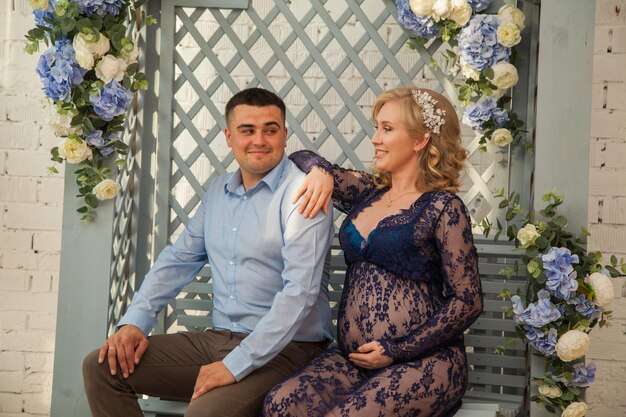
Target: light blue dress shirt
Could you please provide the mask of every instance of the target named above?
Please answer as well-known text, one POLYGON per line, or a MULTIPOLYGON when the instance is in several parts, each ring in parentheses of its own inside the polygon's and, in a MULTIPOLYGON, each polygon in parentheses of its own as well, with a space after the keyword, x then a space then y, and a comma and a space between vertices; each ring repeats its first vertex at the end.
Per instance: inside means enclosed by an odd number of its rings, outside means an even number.
POLYGON ((147 335, 155 324, 158 313, 190 282, 207 262, 211 265, 213 285, 213 323, 215 328, 250 334, 222 361, 238 381, 270 360, 292 340, 315 342, 332 339, 331 320, 328 297, 328 256, 333 234, 332 215, 320 213, 313 219, 304 218, 290 201, 306 176, 284 156, 280 163, 250 190, 244 190, 240 171, 222 176, 211 182, 198 210, 188 223, 178 239, 162 251, 118 325, 132 324, 138 327, 147 335))

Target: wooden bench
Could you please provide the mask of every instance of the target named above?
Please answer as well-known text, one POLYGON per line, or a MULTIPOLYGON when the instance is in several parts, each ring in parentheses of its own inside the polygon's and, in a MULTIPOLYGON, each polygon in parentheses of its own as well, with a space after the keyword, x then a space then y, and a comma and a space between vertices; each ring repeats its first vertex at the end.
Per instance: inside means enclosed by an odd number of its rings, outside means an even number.
MULTIPOLYGON (((476 244, 479 255, 479 264, 485 304, 484 312, 466 333, 465 337, 469 366, 469 382, 462 409, 457 412, 455 417, 517 417, 522 413, 525 391, 527 384, 526 345, 521 339, 515 339, 513 344, 509 339, 515 337, 514 322, 504 314, 504 309, 508 303, 497 297, 505 287, 514 292, 523 293, 526 283, 524 274, 515 274, 510 279, 500 273, 503 267, 511 266, 520 256, 513 252, 509 242, 497 243, 490 240, 478 240, 476 244)), ((170 324, 174 321, 188 330, 201 331, 212 326, 210 314, 212 308, 210 271, 208 267, 203 269, 195 282, 189 284, 179 298, 174 301, 173 308, 167 319, 170 324)), ((332 248, 329 294, 334 323, 336 320, 346 267, 341 249, 335 237, 332 248)), ((188 403, 144 396, 139 401, 146 416, 183 416, 188 403)))

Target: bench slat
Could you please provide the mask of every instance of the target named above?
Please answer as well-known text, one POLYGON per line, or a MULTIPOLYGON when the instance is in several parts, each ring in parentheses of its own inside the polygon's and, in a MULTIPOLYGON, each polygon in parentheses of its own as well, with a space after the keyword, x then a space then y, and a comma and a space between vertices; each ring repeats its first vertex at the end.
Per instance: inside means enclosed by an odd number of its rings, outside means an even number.
POLYGON ((506 375, 483 372, 472 371, 469 375, 468 380, 470 384, 495 385, 504 385, 512 387, 521 388, 526 387, 526 377, 524 376, 506 375))
POLYGON ((514 344, 512 346, 508 344, 504 337, 482 335, 466 334, 465 337, 465 342, 466 346, 471 346, 483 348, 495 348, 501 346, 508 350, 520 350, 525 351, 526 347, 523 341, 519 339, 513 339, 514 344))
POLYGON ((504 331, 515 332, 515 324, 513 320, 501 318, 486 318, 480 317, 472 324, 471 329, 490 330, 504 331))
POLYGON ((467 355, 469 363, 475 366, 502 368, 509 368, 524 371, 526 368, 526 358, 522 356, 511 356, 482 353, 468 352, 467 355))

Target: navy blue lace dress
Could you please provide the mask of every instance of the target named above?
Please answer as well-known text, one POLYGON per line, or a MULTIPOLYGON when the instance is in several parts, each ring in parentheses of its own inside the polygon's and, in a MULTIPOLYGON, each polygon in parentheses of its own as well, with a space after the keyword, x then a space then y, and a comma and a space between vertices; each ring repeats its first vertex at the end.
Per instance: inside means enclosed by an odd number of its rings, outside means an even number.
POLYGON ((409 208, 381 220, 368 237, 361 236, 351 221, 364 209, 381 198, 386 189, 376 189, 369 175, 331 165, 324 159, 311 152, 299 151, 289 157, 306 173, 315 165, 323 168, 334 175, 333 200, 337 208, 348 214, 340 229, 339 237, 348 267, 338 317, 337 347, 329 349, 294 375, 278 384, 266 397, 263 413, 267 416, 369 416, 451 416, 459 408, 467 383, 467 364, 462 334, 482 311, 482 294, 470 221, 464 203, 454 194, 443 190, 423 193, 409 208), (393 364, 382 369, 368 370, 354 365, 347 356, 361 345, 375 340, 381 343, 393 364))

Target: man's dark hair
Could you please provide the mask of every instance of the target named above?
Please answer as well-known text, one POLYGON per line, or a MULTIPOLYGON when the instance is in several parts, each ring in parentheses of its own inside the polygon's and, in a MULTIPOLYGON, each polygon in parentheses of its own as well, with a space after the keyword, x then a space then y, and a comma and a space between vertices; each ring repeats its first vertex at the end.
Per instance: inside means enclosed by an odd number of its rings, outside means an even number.
POLYGON ((225 109, 225 115, 227 122, 234 108, 239 105, 248 105, 257 107, 276 106, 280 109, 283 120, 284 122, 286 115, 286 107, 284 101, 273 92, 260 88, 248 88, 236 93, 227 103, 225 109))

